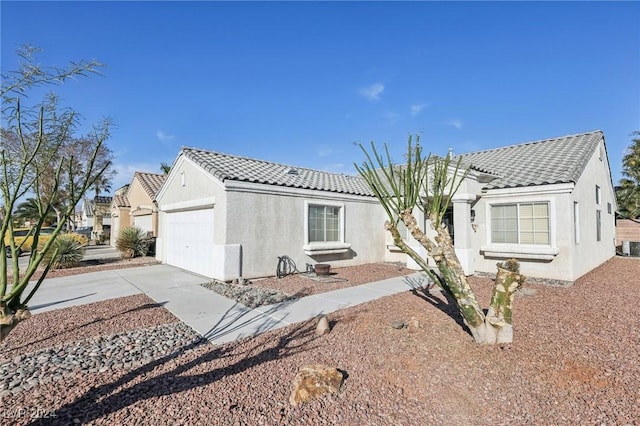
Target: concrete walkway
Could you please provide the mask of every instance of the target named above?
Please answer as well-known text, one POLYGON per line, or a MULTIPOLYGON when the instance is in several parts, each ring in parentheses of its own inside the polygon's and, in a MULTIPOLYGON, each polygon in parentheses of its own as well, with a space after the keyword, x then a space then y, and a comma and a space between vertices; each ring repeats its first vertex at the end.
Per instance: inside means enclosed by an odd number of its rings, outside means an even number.
POLYGON ((252 309, 224 297, 199 285, 210 279, 167 265, 154 265, 141 267, 95 272, 45 280, 41 287, 30 303, 32 313, 36 313, 142 293, 146 294, 200 334, 212 342, 223 343, 282 327, 386 296, 409 290, 427 283, 427 277, 419 273, 404 277, 399 277, 305 297, 291 301, 252 309))

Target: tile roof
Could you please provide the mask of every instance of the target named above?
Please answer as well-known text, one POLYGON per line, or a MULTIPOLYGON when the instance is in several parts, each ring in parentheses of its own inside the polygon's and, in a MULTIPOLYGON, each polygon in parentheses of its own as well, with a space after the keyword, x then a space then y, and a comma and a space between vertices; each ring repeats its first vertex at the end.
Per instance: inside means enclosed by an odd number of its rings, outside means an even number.
POLYGON ((113 204, 117 207, 131 207, 128 198, 124 195, 120 194, 116 194, 113 200, 113 204))
MULTIPOLYGON (((558 183, 577 182, 598 145, 605 138, 600 130, 590 132, 535 141, 494 149, 459 155, 464 165, 476 170, 497 176, 492 181, 485 185, 486 189, 508 188, 544 185, 558 183)), ((363 177, 321 171, 286 165, 183 146, 182 153, 221 181, 230 180, 249 182, 367 196, 374 196, 363 177)))
POLYGON ((92 217, 93 215, 93 208, 92 203, 88 198, 84 198, 83 200, 82 207, 83 213, 88 217, 92 217))
POLYGON ((260 160, 208 151, 195 148, 183 147, 182 153, 197 164, 222 181, 229 180, 250 182, 305 189, 319 190, 356 195, 373 196, 372 192, 362 177, 333 173, 286 165, 260 160))
POLYGON ((140 183, 145 191, 149 196, 151 200, 155 200, 156 195, 162 186, 165 180, 166 176, 161 174, 150 173, 140 172, 134 172, 134 179, 137 178, 140 183))
POLYGON ((460 155, 464 164, 469 166, 473 169, 495 175, 498 177, 486 185, 485 189, 509 188, 562 183, 577 182, 598 145, 604 138, 604 134, 600 130, 590 132, 536 141, 494 149, 460 155))
POLYGON ((98 204, 111 204, 112 198, 111 196, 97 196, 93 198, 93 203, 98 204))

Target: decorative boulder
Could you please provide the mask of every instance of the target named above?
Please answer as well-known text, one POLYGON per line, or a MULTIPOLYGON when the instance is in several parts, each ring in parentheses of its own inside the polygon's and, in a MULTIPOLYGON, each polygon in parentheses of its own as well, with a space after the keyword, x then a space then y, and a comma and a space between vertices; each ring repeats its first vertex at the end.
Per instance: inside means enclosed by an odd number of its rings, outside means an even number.
POLYGON ((301 368, 294 379, 292 385, 292 391, 289 400, 290 404, 294 406, 305 402, 311 399, 320 397, 328 393, 337 394, 340 389, 344 379, 343 373, 335 368, 317 364, 306 366, 301 368))
POLYGON ((316 328, 316 334, 319 335, 323 335, 328 333, 331 331, 329 322, 326 315, 322 315, 318 320, 316 328))

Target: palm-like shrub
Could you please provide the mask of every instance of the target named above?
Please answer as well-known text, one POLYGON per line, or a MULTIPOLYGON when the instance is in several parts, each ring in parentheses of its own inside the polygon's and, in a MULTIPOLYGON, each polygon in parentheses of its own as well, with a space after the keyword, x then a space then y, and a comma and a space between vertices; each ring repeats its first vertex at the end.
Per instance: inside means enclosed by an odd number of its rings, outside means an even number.
POLYGON ((116 241, 116 248, 121 254, 121 258, 128 259, 138 256, 144 256, 147 254, 150 241, 143 230, 134 226, 131 226, 120 229, 118 237, 116 241))
POLYGON ((84 243, 73 234, 60 234, 55 240, 51 249, 45 254, 44 259, 45 263, 49 262, 57 249, 57 253, 51 265, 53 269, 61 269, 74 267, 79 265, 83 258, 86 242, 84 243))

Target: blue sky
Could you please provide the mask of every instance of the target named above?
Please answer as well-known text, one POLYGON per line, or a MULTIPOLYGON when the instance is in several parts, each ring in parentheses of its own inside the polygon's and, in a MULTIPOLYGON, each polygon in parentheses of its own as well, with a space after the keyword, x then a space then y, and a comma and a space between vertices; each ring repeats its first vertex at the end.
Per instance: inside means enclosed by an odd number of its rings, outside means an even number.
POLYGON ((640 130, 640 4, 636 2, 240 2, 4 2, 0 2, 2 73, 16 69, 16 46, 26 43, 43 48, 41 64, 63 66, 72 60, 96 59, 108 65, 103 76, 73 81, 55 89, 65 103, 82 113, 88 125, 110 115, 116 125, 108 145, 115 151, 118 174, 113 189, 129 182, 134 171, 159 172, 160 162, 173 162, 183 145, 335 172, 354 173, 352 164, 364 158, 354 142, 390 144, 394 157, 401 161, 408 134, 419 133, 427 150, 443 155, 451 147, 457 154, 598 129, 604 130, 615 183, 620 177, 620 161, 633 131, 640 130))

